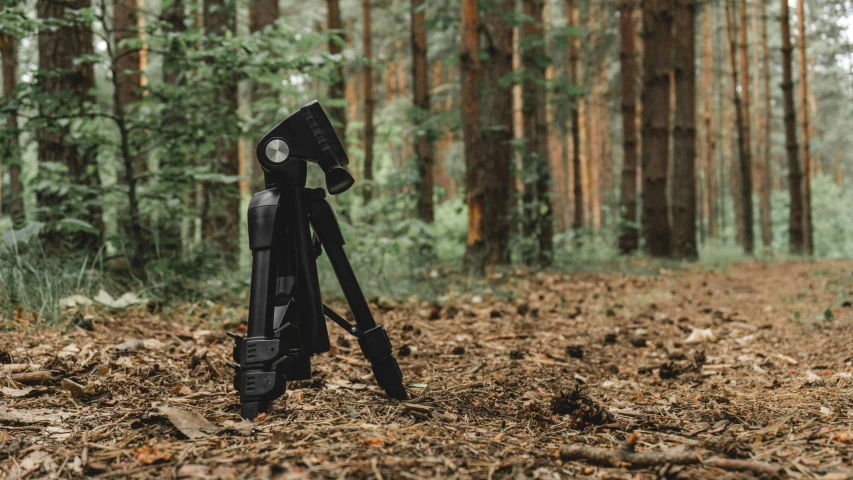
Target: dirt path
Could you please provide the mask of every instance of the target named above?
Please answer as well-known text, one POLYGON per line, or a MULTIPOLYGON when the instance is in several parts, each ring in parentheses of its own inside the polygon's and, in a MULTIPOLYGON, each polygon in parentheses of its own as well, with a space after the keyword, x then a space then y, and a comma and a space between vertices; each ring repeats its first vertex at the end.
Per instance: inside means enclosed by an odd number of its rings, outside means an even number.
POLYGON ((849 262, 740 264, 721 271, 661 271, 652 276, 537 274, 503 278, 501 298, 448 295, 440 306, 380 304, 375 308, 390 334, 413 398, 408 405, 388 401, 377 391, 354 342, 333 329, 333 352, 314 360, 315 380, 288 387, 287 402, 279 401, 267 417, 250 424, 238 423, 238 408, 225 362, 232 346, 223 329, 233 328, 246 312, 203 303, 175 312, 111 313, 86 307, 67 311, 76 327, 27 333, 13 324, 0 338, 0 362, 3 368, 0 403, 0 477, 207 478, 569 478, 582 475, 612 478, 661 475, 674 478, 751 477, 749 473, 725 472, 709 465, 656 465, 639 469, 593 466, 585 460, 560 459, 560 445, 586 445, 619 451, 629 442, 640 452, 696 451, 704 457, 741 458, 783 467, 787 476, 807 478, 853 479, 853 263, 849 262), (182 411, 200 414, 213 425, 179 429, 182 411), (26 373, 32 371, 50 371, 49 379, 26 373))

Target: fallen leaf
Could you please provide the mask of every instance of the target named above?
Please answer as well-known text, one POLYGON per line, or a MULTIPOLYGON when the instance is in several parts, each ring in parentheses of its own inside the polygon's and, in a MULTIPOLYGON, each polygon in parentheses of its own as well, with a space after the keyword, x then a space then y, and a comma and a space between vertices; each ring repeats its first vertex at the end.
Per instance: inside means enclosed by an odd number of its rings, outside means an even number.
POLYGON ((142 342, 145 349, 152 350, 159 350, 163 348, 164 344, 157 339, 151 338, 152 339, 147 339, 142 342))
POLYGON ((23 410, 2 408, 0 411, 0 422, 4 422, 16 424, 23 424, 60 423, 74 415, 70 412, 60 411, 49 409, 33 409, 23 410))
POLYGON ((69 344, 57 353, 57 357, 61 359, 73 357, 80 353, 80 348, 75 344, 69 344))
POLYGON ((93 301, 87 297, 82 295, 76 294, 59 299, 59 304, 61 308, 73 308, 79 306, 85 306, 92 305, 93 301))
POLYGON ((127 292, 117 299, 112 297, 111 295, 104 290, 100 290, 93 300, 96 302, 116 310, 121 310, 133 305, 146 304, 149 300, 138 296, 132 292, 127 292))
POLYGON ((16 398, 19 397, 23 397, 27 395, 34 390, 32 387, 27 387, 20 389, 11 388, 7 387, 2 387, 0 390, 5 396, 16 398))
POLYGON ((719 340, 716 335, 711 328, 706 329, 694 329, 688 337, 684 342, 688 344, 705 343, 715 343, 719 340))
POLYGON ((226 420, 223 424, 223 428, 227 430, 233 431, 239 434, 244 435, 249 435, 254 427, 254 423, 248 420, 244 420, 237 422, 230 420, 226 420))
POLYGON ((207 477, 209 471, 208 467, 204 465, 194 464, 185 464, 180 467, 177 472, 177 478, 198 478, 207 477))
POLYGON ((114 346, 113 345, 113 349, 117 351, 134 352, 138 350, 142 347, 143 343, 140 339, 130 339, 122 343, 114 346))
POLYGON ((158 449, 149 445, 138 448, 135 452, 136 460, 142 465, 149 465, 160 462, 171 460, 172 456, 169 452, 162 452, 158 449))
POLYGON ((38 450, 30 453, 21 460, 20 463, 22 470, 27 471, 31 471, 40 468, 44 463, 52 461, 48 452, 38 450))
POLYGON ((192 440, 206 438, 211 434, 219 431, 220 429, 211 423, 199 413, 175 407, 162 406, 157 408, 161 414, 165 415, 178 430, 188 438, 192 440))
POLYGON ((813 384, 820 381, 821 377, 811 371, 807 371, 806 379, 805 383, 808 384, 813 384))

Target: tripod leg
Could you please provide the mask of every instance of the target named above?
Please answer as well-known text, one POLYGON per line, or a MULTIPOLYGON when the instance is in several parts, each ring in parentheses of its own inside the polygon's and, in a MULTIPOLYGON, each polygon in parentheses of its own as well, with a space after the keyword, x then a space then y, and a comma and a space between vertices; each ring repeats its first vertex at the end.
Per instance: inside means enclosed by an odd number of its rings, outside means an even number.
POLYGON ((310 190, 308 202, 309 206, 310 221, 329 259, 356 322, 357 335, 360 347, 365 357, 370 363, 377 382, 385 391, 389 397, 402 400, 408 397, 403 383, 402 375, 397 362, 393 355, 390 341, 383 327, 377 325, 352 268, 343 249, 344 240, 332 208, 324 198, 325 192, 321 189, 310 190))
POLYGON ((242 418, 253 418, 265 411, 272 400, 284 393, 284 380, 280 375, 276 375, 274 363, 279 355, 279 341, 275 336, 273 330, 274 301, 276 285, 276 256, 272 248, 276 238, 277 215, 279 200, 279 190, 271 189, 255 194, 250 204, 248 215, 249 229, 249 242, 253 253, 252 274, 247 338, 243 338, 235 334, 230 334, 235 341, 233 357, 236 364, 230 364, 235 370, 234 386, 240 392, 241 414, 242 418))
POLYGON ((287 188, 287 198, 292 216, 289 226, 292 231, 288 234, 293 240, 296 247, 296 263, 298 267, 297 278, 300 300, 298 304, 300 329, 303 346, 309 354, 326 352, 330 350, 328 333, 323 312, 316 262, 311 236, 307 211, 305 207, 305 188, 297 186, 287 188))

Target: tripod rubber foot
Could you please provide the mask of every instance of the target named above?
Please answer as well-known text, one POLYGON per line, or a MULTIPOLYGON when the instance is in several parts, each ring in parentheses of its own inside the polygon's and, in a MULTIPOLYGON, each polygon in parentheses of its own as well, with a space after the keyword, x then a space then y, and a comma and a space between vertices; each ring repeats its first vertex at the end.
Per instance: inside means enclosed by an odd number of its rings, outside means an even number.
POLYGON ((255 418, 261 413, 265 412, 266 408, 266 405, 259 402, 251 402, 247 403, 241 403, 241 412, 240 414, 242 418, 250 420, 255 418))
POLYGON ((385 391, 389 398, 399 400, 407 400, 408 396, 407 392, 404 386, 401 384, 385 391))

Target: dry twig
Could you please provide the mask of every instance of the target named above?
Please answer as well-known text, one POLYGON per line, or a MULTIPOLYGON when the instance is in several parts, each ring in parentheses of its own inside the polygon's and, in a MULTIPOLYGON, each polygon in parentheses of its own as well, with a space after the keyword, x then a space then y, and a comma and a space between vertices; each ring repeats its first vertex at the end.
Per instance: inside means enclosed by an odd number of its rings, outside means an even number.
POLYGON ((613 450, 597 448, 584 445, 565 445, 560 448, 560 457, 564 460, 575 460, 582 459, 594 464, 620 468, 644 468, 668 464, 679 465, 695 465, 702 464, 716 468, 735 471, 749 471, 757 474, 777 476, 783 472, 782 467, 758 461, 729 459, 718 457, 703 459, 701 453, 688 451, 682 452, 636 452, 625 449, 613 450))

